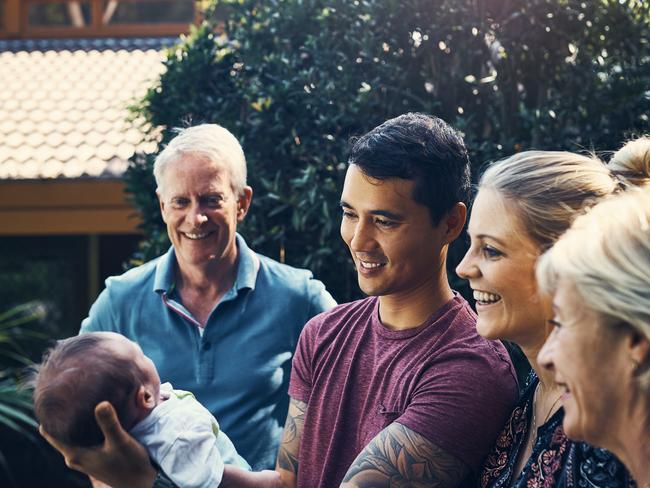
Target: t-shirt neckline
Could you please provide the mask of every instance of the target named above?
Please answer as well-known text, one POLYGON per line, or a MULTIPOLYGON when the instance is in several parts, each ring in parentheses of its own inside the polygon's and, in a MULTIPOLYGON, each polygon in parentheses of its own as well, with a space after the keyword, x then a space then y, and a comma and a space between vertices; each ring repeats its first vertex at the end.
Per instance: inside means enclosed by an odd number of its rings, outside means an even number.
POLYGON ((452 309, 460 304, 460 295, 455 291, 453 291, 453 297, 435 311, 419 325, 412 328, 400 330, 391 330, 382 324, 379 315, 379 297, 373 297, 374 301, 372 316, 372 327, 379 335, 387 339, 398 340, 414 337, 435 324, 442 316, 452 309))

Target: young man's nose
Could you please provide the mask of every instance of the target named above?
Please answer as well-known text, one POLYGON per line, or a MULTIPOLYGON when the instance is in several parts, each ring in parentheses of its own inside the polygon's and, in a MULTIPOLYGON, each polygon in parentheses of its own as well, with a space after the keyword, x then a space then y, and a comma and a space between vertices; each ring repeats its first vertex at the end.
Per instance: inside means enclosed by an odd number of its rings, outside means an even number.
POLYGON ((360 221, 358 221, 354 227, 352 238, 350 242, 351 251, 362 252, 370 251, 376 247, 376 243, 372 226, 360 221))

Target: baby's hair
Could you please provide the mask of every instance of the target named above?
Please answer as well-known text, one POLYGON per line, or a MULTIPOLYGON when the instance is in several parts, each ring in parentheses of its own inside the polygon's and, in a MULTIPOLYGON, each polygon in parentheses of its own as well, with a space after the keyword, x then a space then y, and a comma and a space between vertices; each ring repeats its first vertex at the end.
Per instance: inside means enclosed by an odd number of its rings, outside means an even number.
POLYGON ((34 387, 34 408, 36 416, 44 430, 55 439, 68 445, 89 447, 103 443, 104 437, 94 417, 95 406, 102 401, 109 401, 113 406, 123 427, 128 430, 134 423, 136 391, 145 380, 144 374, 134 362, 110 350, 105 344, 108 339, 103 333, 88 333, 56 342, 55 346, 46 352, 42 362, 38 367, 33 381, 34 387))

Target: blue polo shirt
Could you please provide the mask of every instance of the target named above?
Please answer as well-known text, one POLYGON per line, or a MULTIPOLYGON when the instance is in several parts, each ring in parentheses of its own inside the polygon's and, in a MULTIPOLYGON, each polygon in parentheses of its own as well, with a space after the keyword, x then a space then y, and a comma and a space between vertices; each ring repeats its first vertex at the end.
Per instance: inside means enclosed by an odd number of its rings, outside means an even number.
POLYGON ((119 276, 108 278, 104 289, 82 323, 80 333, 95 331, 112 331, 120 333, 138 343, 146 355, 152 359, 163 382, 170 382, 180 389, 192 391, 200 402, 216 417, 222 429, 232 440, 238 451, 255 470, 273 468, 288 407, 288 386, 291 369, 291 361, 302 327, 312 317, 333 307, 336 303, 320 281, 313 279, 311 272, 284 265, 250 250, 241 236, 237 235, 238 257, 236 281, 213 310, 203 330, 188 310, 181 303, 174 286, 175 253, 173 247, 164 255, 119 276))

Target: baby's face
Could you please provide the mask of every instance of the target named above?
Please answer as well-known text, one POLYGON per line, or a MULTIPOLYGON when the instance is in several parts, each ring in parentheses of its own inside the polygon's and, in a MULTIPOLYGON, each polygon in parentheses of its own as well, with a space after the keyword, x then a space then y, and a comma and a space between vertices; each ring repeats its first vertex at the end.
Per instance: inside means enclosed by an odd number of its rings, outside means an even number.
POLYGON ((156 368, 152 360, 144 354, 140 346, 136 343, 119 334, 106 332, 107 338, 110 342, 110 347, 118 354, 128 359, 137 365, 144 375, 144 386, 150 388, 154 397, 156 404, 158 404, 160 396, 160 378, 156 368))

